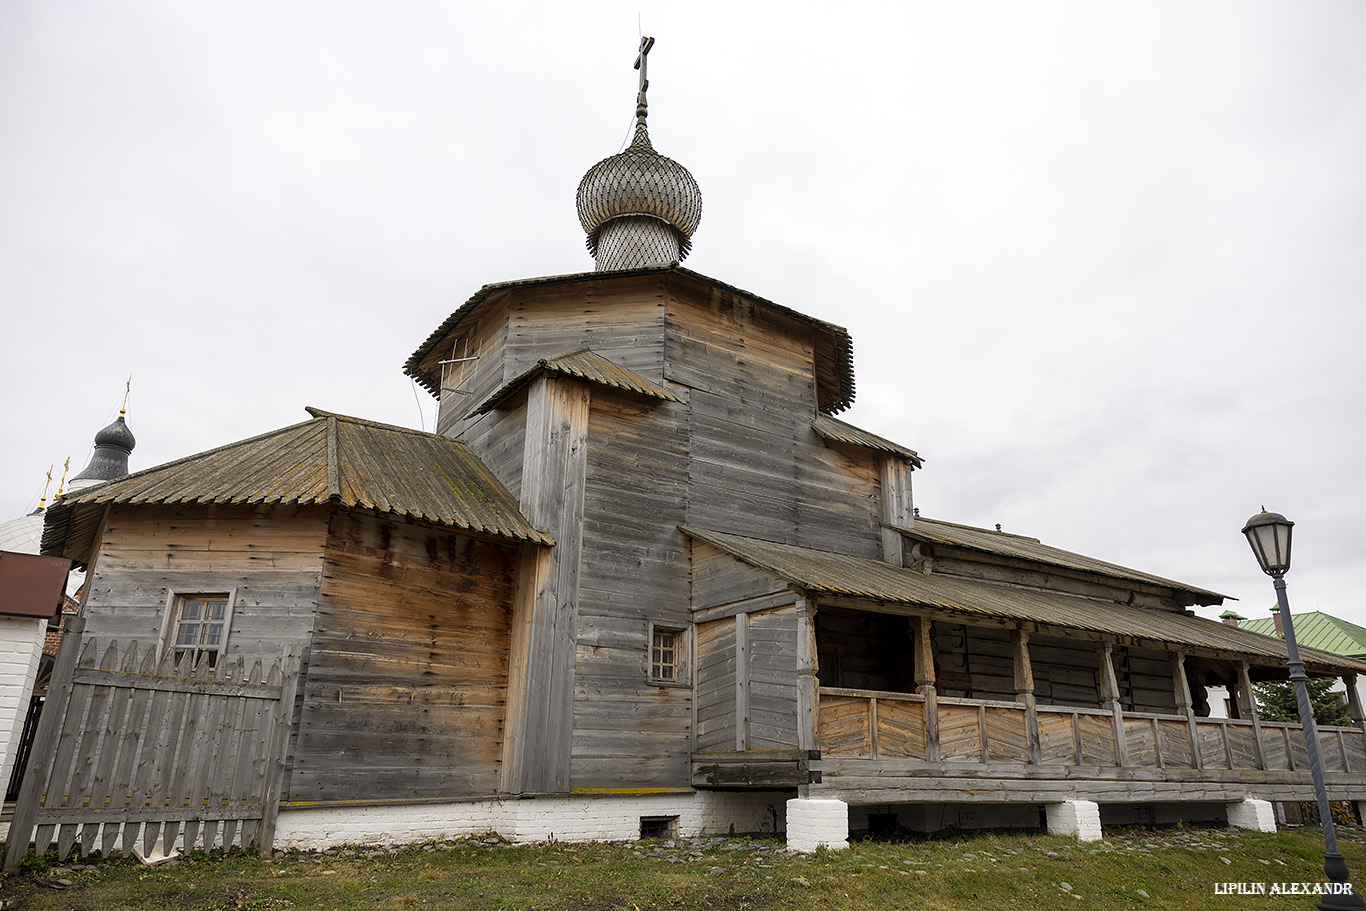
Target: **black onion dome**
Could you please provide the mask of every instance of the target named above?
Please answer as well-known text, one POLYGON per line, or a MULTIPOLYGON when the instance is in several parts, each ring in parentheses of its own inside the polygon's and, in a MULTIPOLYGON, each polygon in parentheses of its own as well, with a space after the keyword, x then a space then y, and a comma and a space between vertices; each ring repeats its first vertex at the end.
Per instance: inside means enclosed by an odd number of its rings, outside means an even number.
POLYGON ((690 248, 690 238, 700 223, 702 199, 698 184, 687 169, 678 163, 654 151, 643 122, 638 124, 632 144, 623 152, 600 161, 585 174, 577 190, 577 212, 587 236, 588 250, 596 257, 598 237, 603 226, 613 219, 625 216, 645 216, 659 219, 669 226, 678 237, 682 254, 686 255, 690 248))
POLYGON ((119 478, 129 474, 128 462, 136 441, 122 413, 115 421, 98 431, 95 437, 95 448, 90 460, 83 470, 71 479, 70 484, 72 489, 119 478))
POLYGON ((94 438, 95 446, 114 446, 131 451, 135 448, 136 441, 134 436, 126 424, 125 417, 121 414, 115 421, 98 431, 94 438))

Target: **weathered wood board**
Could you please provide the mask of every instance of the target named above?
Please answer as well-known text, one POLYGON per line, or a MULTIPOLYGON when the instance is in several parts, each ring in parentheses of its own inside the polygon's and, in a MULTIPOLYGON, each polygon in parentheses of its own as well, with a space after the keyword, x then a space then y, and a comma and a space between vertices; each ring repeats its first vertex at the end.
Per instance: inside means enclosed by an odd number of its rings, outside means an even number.
POLYGON ((287 797, 291 802, 477 796, 495 793, 499 783, 508 669, 507 662, 515 548, 437 530, 342 512, 334 518, 287 797))

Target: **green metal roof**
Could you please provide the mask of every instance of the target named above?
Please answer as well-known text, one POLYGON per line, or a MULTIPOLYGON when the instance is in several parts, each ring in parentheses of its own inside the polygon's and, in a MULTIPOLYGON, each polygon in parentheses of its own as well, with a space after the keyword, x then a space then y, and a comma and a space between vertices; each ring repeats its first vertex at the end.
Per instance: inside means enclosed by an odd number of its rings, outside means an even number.
MULTIPOLYGON (((1353 657, 1366 659, 1366 628, 1322 612, 1310 612, 1301 614, 1291 614, 1297 643, 1301 646, 1353 657)), ((1271 636, 1276 636, 1274 615, 1241 622, 1240 628, 1271 636)))

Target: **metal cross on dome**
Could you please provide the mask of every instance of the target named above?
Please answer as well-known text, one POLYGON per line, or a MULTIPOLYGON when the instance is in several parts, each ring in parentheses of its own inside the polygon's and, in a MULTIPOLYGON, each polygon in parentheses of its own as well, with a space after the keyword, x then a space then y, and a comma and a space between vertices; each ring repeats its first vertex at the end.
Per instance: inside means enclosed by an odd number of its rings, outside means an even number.
POLYGON ((636 116, 638 125, 643 125, 647 116, 647 106, 646 93, 648 89, 647 66, 647 56, 655 41, 654 37, 642 37, 639 51, 634 66, 639 72, 639 87, 636 116))

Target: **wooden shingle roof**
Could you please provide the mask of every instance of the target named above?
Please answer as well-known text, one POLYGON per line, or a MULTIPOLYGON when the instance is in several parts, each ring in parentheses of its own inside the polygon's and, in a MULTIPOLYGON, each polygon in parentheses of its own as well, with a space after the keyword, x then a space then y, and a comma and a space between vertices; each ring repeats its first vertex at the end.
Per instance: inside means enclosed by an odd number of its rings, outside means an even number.
POLYGON ((348 508, 361 508, 513 540, 552 544, 551 537, 534 528, 521 514, 514 498, 462 442, 434 434, 308 409, 313 419, 70 493, 48 510, 42 552, 85 561, 106 504, 157 505, 185 504, 304 505, 336 504, 348 508))
POLYGON ((908 460, 917 468, 923 467, 923 461, 915 451, 840 420, 825 414, 818 414, 812 425, 813 430, 824 439, 895 455, 908 460))
POLYGON ((660 401, 681 402, 679 398, 667 389, 584 348, 580 348, 555 357, 539 360, 530 368, 495 392, 473 413, 481 414, 498 408, 534 377, 544 374, 571 376, 602 386, 660 401))
POLYGON ((1180 582, 1043 544, 1038 539, 920 517, 916 517, 913 527, 896 527, 902 534, 915 540, 944 545, 1050 566, 1099 575, 1122 581, 1142 583, 1189 594, 1192 603, 1208 605, 1221 603, 1227 596, 1180 582))
MULTIPOLYGON (((1286 661, 1285 642, 1200 617, 944 575, 930 574, 870 559, 681 526, 683 533, 725 552, 743 562, 783 578, 800 589, 874 602, 941 610, 991 621, 1028 621, 1055 634, 1078 630, 1147 642, 1159 647, 1167 644, 1258 659, 1262 664, 1286 661)), ((1366 662, 1312 649, 1301 649, 1305 663, 1320 671, 1366 671, 1366 662)))

